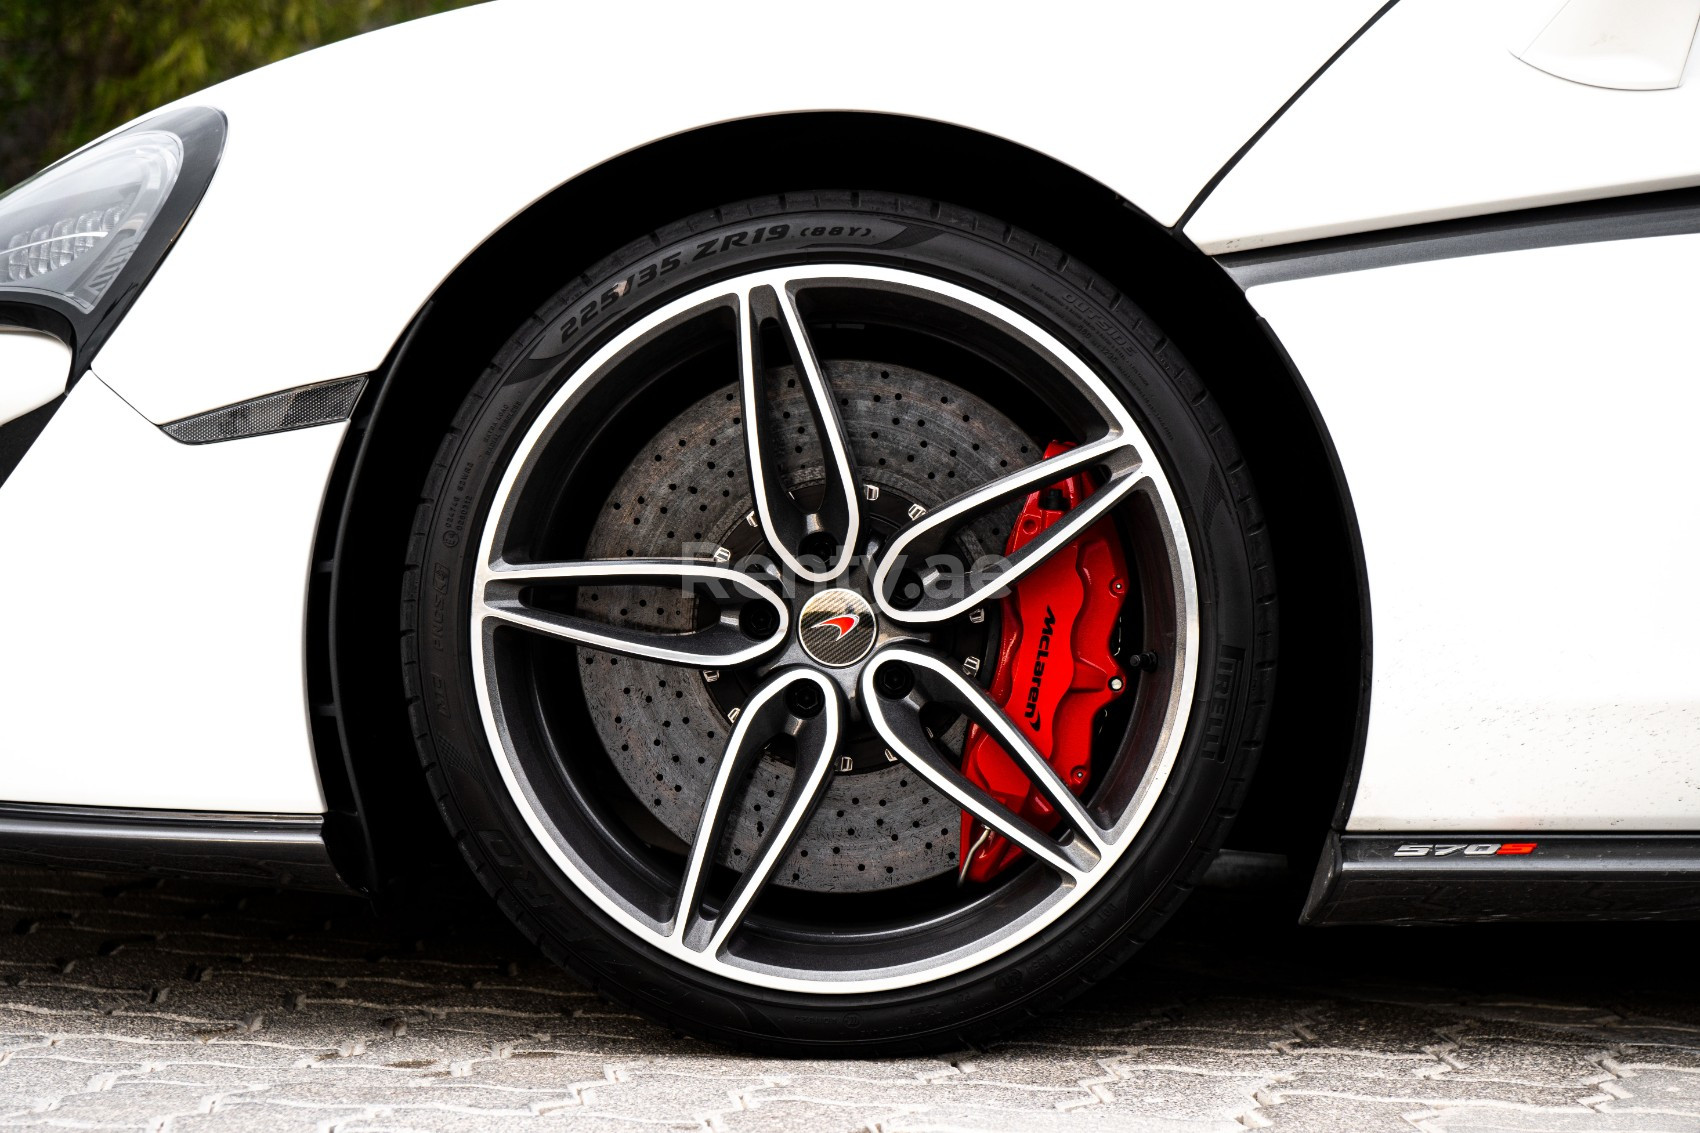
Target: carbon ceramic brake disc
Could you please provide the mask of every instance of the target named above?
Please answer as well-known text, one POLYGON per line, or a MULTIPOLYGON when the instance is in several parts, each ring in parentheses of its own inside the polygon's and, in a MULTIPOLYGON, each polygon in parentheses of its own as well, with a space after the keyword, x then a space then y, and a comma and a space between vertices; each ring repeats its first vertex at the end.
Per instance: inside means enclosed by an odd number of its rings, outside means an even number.
MULTIPOLYGON (((957 385, 912 369, 881 363, 831 361, 824 363, 864 484, 878 486, 884 498, 932 507, 1038 458, 1038 447, 1011 420, 957 385)), ((585 557, 678 556, 693 544, 715 543, 742 552, 754 549, 746 517, 754 506, 746 469, 737 388, 729 385, 686 408, 635 455, 598 513, 585 557)), ((686 843, 693 838, 729 726, 704 673, 583 649, 579 671, 595 731, 633 794, 666 829, 686 843)), ((776 885, 819 892, 867 891, 904 885, 956 870, 960 811, 901 764, 886 763, 870 733, 873 757, 835 778, 788 860, 773 876, 776 885)), ((789 791, 793 769, 781 753, 768 753, 747 783, 720 860, 734 868, 751 859, 777 805, 789 791)), ((581 614, 651 629, 681 632, 695 626, 695 599, 651 589, 605 587, 579 596, 581 614)), ((788 438, 796 464, 786 469, 786 487, 802 491, 824 480, 812 420, 790 369, 785 368, 768 407, 776 436, 788 438)), ((967 559, 1001 553, 1017 504, 957 535, 958 549, 967 559)), ((940 737, 952 750, 961 750, 961 723, 940 737)))

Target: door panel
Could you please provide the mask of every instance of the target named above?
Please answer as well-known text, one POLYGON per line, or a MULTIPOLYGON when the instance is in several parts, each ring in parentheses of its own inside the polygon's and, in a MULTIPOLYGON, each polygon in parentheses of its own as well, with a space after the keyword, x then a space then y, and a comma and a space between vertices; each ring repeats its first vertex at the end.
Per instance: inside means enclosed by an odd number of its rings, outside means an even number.
POLYGON ((1373 620, 1374 668, 1367 748, 1349 830, 1667 830, 1700 828, 1700 530, 1694 436, 1700 417, 1700 374, 1693 312, 1700 307, 1700 235, 1680 235, 1473 256, 1258 285, 1247 295, 1280 336, 1312 391, 1338 449, 1363 532, 1373 620))
POLYGON ((1212 254, 1422 222, 1700 184, 1700 61, 1690 55, 1686 80, 1674 90, 1616 90, 1577 83, 1546 73, 1512 55, 1509 44, 1526 41, 1558 0, 1536 0, 1535 5, 1474 0, 1401 0, 1341 56, 1236 165, 1186 226, 1186 235, 1212 254))

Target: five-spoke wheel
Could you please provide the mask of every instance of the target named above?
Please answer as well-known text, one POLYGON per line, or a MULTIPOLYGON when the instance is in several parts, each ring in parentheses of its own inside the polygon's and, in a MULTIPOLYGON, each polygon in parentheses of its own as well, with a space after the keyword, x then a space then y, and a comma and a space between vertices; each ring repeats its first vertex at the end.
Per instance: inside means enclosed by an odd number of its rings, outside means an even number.
POLYGON ((1211 841, 1201 835, 1225 787, 1213 768, 1188 769, 1188 748, 1243 768, 1242 735, 1198 726, 1201 660, 1222 686, 1205 707, 1239 719, 1247 690, 1230 669, 1258 648, 1243 519, 1232 507, 1200 557, 1191 494, 1221 475, 1221 437, 1127 327, 1132 305, 1067 293, 1037 260, 962 225, 886 209, 834 216, 777 205, 775 216, 682 238, 679 247, 720 250, 714 263, 689 267, 665 246, 623 252, 597 288, 569 292, 470 399, 426 495, 413 641, 429 762, 469 856, 539 938, 657 1010, 723 1037, 881 1043, 992 1018, 1011 1005, 986 993, 1080 979, 1079 953, 1103 954, 1211 841), (968 871, 969 834, 1009 847, 999 868, 968 871), (1000 751, 1001 787, 964 752, 970 742, 1000 751), (1087 539, 1113 550, 1067 574, 1087 539), (1158 884, 1127 895, 1134 859, 1158 884), (1076 595, 1095 586, 1108 596, 1089 618, 1076 595), (901 1013, 929 1000, 936 1015, 904 1028, 901 1013), (652 995, 629 986, 638 971, 667 985, 652 995), (693 994, 738 1007, 693 1009, 693 994))

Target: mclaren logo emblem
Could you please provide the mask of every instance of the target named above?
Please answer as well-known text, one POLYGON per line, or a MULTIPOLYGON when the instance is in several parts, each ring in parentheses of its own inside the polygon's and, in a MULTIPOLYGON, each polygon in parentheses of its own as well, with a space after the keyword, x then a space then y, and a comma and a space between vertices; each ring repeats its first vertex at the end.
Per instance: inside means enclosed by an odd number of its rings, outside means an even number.
POLYGON ((846 589, 832 589, 814 595, 804 606, 798 621, 800 642, 805 652, 818 663, 834 667, 851 665, 863 659, 872 649, 876 636, 875 614, 867 599, 858 592, 846 589))
POLYGON ((826 618, 814 624, 810 629, 836 628, 839 640, 850 633, 861 620, 858 614, 842 614, 826 618))

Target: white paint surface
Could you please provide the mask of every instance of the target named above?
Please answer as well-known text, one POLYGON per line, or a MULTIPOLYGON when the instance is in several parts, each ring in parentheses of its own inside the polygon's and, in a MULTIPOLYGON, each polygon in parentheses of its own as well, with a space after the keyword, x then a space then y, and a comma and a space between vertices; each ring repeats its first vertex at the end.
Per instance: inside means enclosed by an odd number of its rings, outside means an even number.
POLYGON ((0 739, 4 800, 123 807, 312 813, 325 809, 308 736, 303 637, 311 545, 327 474, 346 425, 325 426, 235 442, 190 447, 171 440, 91 374, 80 381, 0 492, 0 530, 8 534, 0 560, 0 739))
POLYGON ((0 426, 48 403, 65 391, 73 358, 70 348, 56 337, 18 328, 0 326, 0 426))
POLYGON ((1349 829, 1363 831, 1677 830, 1700 828, 1700 516, 1695 431, 1700 415, 1700 358, 1694 344, 1695 310, 1700 307, 1700 235, 1521 251, 1257 286, 1248 295, 1286 344, 1329 425, 1353 493, 1367 557, 1374 627, 1374 672, 1367 752, 1349 829))
POLYGON ((1185 233, 1206 251, 1217 254, 1301 240, 1513 209, 1700 184, 1700 83, 1690 80, 1674 90, 1609 90, 1560 79, 1521 62, 1506 49, 1517 26, 1527 26, 1529 5, 1479 0, 1401 0, 1349 49, 1244 157, 1191 219, 1185 233))
POLYGON ((1538 9, 1536 21, 1520 31, 1511 42, 1512 52, 1529 64, 1555 76, 1590 85, 1623 90, 1670 89, 1680 84, 1700 16, 1700 0, 1565 0, 1554 13, 1538 9))

